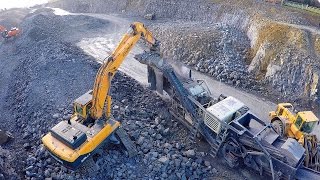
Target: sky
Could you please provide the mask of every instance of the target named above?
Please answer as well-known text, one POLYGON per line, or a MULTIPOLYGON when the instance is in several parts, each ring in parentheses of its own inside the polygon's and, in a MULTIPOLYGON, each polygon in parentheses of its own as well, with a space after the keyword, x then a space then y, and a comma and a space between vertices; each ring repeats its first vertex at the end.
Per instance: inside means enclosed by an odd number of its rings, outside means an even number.
POLYGON ((48 0, 0 0, 0 9, 8 8, 6 9, 13 8, 30 7, 38 4, 42 4, 48 2, 48 0))

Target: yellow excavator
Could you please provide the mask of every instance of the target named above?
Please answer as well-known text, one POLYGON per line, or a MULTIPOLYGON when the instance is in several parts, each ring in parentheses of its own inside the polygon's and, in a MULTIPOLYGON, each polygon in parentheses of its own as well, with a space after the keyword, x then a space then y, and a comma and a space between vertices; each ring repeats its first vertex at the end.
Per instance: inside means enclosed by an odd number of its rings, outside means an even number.
POLYGON ((158 43, 149 30, 141 22, 136 22, 131 25, 129 31, 125 34, 119 44, 113 52, 101 66, 97 73, 93 89, 84 94, 74 101, 74 112, 70 120, 62 121, 53 127, 42 139, 43 144, 53 157, 67 167, 71 169, 77 169, 86 159, 92 155, 97 148, 103 144, 107 139, 112 137, 113 133, 120 129, 120 122, 114 119, 111 114, 111 103, 110 88, 112 79, 125 58, 133 47, 141 38, 151 45, 150 49, 153 50, 157 49, 158 43))
POLYGON ((311 168, 315 170, 320 171, 320 155, 318 147, 318 140, 315 134, 311 134, 315 127, 319 124, 319 120, 312 111, 303 111, 296 113, 292 104, 288 103, 280 103, 277 107, 276 111, 272 111, 269 113, 269 117, 271 120, 272 125, 276 132, 281 136, 295 139, 304 147, 306 151, 305 166, 311 168))

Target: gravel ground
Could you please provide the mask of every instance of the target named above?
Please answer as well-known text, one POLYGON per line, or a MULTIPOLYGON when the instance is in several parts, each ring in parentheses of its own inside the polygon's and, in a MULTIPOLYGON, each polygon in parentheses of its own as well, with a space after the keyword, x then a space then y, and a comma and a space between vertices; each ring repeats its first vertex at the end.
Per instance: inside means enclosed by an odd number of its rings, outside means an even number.
POLYGON ((227 25, 215 24, 210 25, 188 22, 183 23, 167 23, 151 24, 151 30, 160 39, 162 46, 162 53, 164 57, 174 61, 180 61, 196 70, 210 75, 220 81, 233 86, 245 88, 251 88, 256 84, 254 76, 251 76, 247 70, 248 68, 246 61, 250 51, 250 42, 244 32, 239 32, 239 30, 227 25))
POLYGON ((241 170, 230 169, 220 158, 212 159, 206 154, 208 150, 206 145, 201 143, 196 146, 190 145, 187 141, 187 132, 184 128, 168 115, 166 103, 159 97, 139 84, 134 80, 121 73, 116 75, 113 81, 112 93, 113 97, 113 114, 115 118, 121 120, 125 129, 137 146, 139 154, 134 158, 128 158, 124 147, 110 146, 102 148, 94 159, 99 168, 98 173, 92 176, 81 171, 73 172, 56 163, 49 155, 42 145, 40 139, 53 126, 61 120, 70 118, 72 111, 72 101, 92 87, 96 73, 100 65, 91 57, 87 55, 74 44, 83 37, 99 36, 99 29, 103 28, 107 29, 110 25, 108 21, 94 18, 85 15, 77 16, 56 16, 47 9, 42 9, 28 16, 21 25, 24 30, 23 34, 18 38, 2 44, 0 48, 0 56, 4 63, 1 63, 0 94, 2 118, 0 120, 0 128, 12 132, 14 140, 2 146, 0 150, 0 178, 11 179, 42 179, 46 178, 61 179, 175 179, 209 179, 213 178, 222 179, 252 179, 256 174, 245 169, 241 170))
POLYGON ((0 25, 5 26, 3 27, 9 28, 17 26, 21 23, 26 15, 29 14, 30 10, 31 9, 11 9, 4 11, 0 11, 1 15, 0 20, 0 25))

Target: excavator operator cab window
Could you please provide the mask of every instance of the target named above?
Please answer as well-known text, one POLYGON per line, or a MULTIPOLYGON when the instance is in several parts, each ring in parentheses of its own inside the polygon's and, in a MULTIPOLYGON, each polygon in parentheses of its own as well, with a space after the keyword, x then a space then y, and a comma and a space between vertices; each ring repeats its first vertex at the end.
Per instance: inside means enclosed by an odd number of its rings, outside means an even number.
POLYGON ((86 114, 89 114, 92 106, 92 101, 89 101, 91 102, 87 104, 86 107, 86 114))
POLYGON ((303 125, 301 129, 301 131, 307 133, 311 133, 313 130, 317 122, 315 121, 311 121, 313 122, 307 122, 303 123, 303 125))
POLYGON ((300 129, 301 125, 303 122, 302 118, 299 116, 298 115, 295 123, 295 124, 298 129, 300 129))
POLYGON ((75 105, 75 112, 80 115, 83 116, 83 109, 81 105, 76 103, 75 103, 74 107, 75 105))

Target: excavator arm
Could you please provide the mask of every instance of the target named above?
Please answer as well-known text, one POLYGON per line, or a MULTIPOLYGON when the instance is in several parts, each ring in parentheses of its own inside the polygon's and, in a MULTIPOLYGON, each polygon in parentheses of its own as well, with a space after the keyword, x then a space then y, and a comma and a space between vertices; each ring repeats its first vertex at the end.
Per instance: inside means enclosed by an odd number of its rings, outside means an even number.
POLYGON ((104 110, 105 105, 106 107, 106 118, 109 118, 111 114, 111 96, 109 95, 110 87, 112 79, 120 66, 130 51, 138 41, 141 37, 153 47, 157 47, 157 42, 150 31, 140 22, 134 22, 130 27, 129 31, 126 33, 117 47, 111 55, 107 58, 107 62, 102 65, 98 71, 94 85, 93 92, 92 107, 90 111, 90 114, 93 119, 98 119, 102 117, 104 110))

